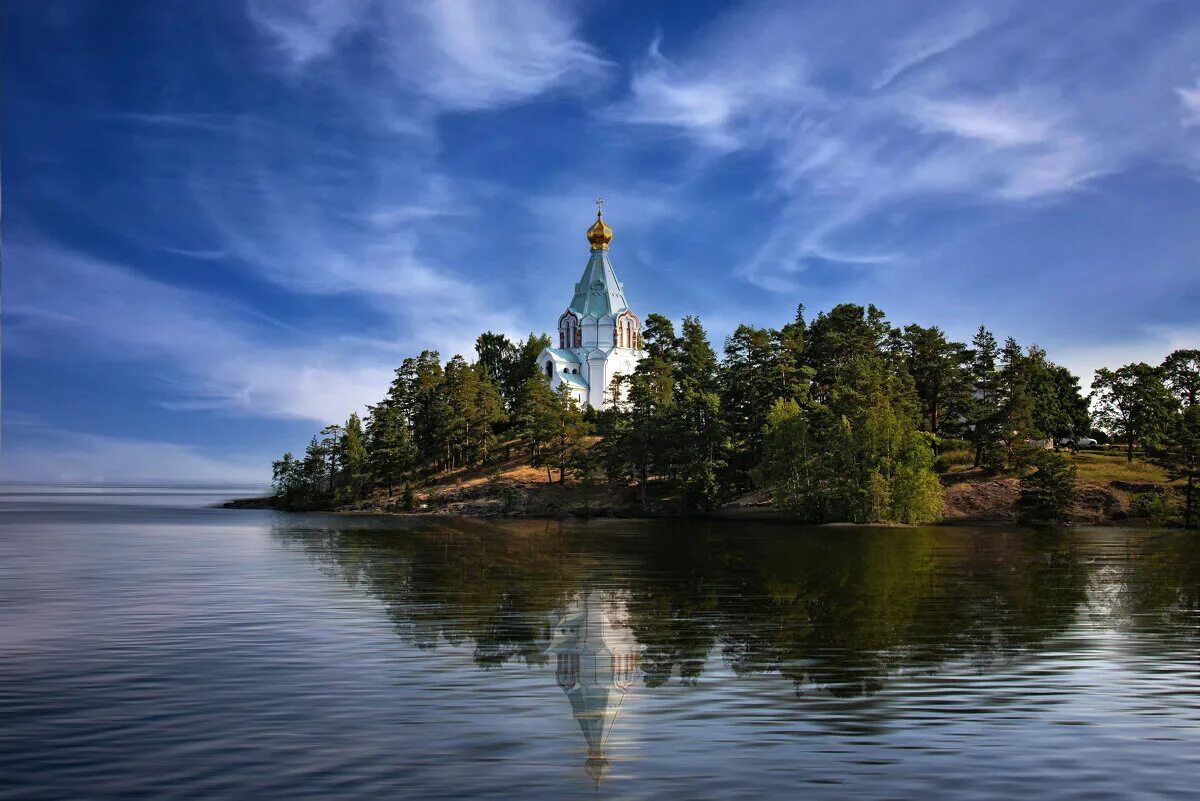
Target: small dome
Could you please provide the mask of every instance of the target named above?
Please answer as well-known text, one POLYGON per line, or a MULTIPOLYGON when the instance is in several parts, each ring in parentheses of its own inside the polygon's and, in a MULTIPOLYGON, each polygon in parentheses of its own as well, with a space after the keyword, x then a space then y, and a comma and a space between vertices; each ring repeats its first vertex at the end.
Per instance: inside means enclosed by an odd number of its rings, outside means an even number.
POLYGON ((609 244, 612 238, 612 230, 603 220, 601 211, 598 210, 596 222, 588 229, 587 238, 591 245, 591 250, 605 250, 609 249, 609 244))

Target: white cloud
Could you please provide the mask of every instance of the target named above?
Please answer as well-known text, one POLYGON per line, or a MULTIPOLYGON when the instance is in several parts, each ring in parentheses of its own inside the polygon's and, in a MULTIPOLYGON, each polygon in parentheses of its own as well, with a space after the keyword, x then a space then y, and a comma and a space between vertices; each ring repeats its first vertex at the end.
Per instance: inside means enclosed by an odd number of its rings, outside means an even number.
POLYGON ((328 423, 380 398, 402 356, 396 345, 385 341, 352 340, 318 331, 299 331, 274 323, 230 301, 155 281, 113 264, 51 246, 30 246, 17 242, 7 247, 6 259, 22 268, 9 274, 7 346, 17 353, 92 361, 124 361, 151 365, 167 396, 163 404, 184 408, 217 408, 245 414, 328 423))
POLYGON ((1176 90, 1183 113, 1183 125, 1188 126, 1200 125, 1200 80, 1192 87, 1180 87, 1176 90))
POLYGON ((1031 104, 1002 97, 990 97, 982 101, 917 99, 907 111, 926 131, 948 133, 967 139, 977 140, 995 147, 1010 147, 1041 144, 1053 136, 1059 121, 1039 108, 1032 108, 1031 104))
POLYGON ((755 54, 751 59, 740 48, 729 50, 719 46, 705 52, 703 59, 690 59, 681 66, 665 57, 661 51, 662 41, 653 40, 643 64, 632 74, 629 98, 608 110, 606 117, 621 122, 675 129, 689 135, 708 147, 726 151, 758 146, 761 137, 780 124, 779 113, 790 116, 802 103, 820 100, 806 78, 805 60, 796 48, 778 48, 779 29, 754 30, 738 28, 747 39, 739 44, 755 54))
MULTIPOLYGON (((901 211, 922 201, 962 198, 972 202, 1010 205, 1059 199, 1141 161, 1195 162, 1195 152, 1181 136, 1154 122, 1165 116, 1163 84, 1191 66, 1200 25, 1182 26, 1171 36, 1140 48, 1128 47, 1124 38, 1140 12, 1132 8, 1111 17, 1075 17, 1064 8, 1004 17, 996 8, 970 3, 935 6, 897 3, 877 18, 857 19, 845 9, 785 3, 753 5, 720 18, 671 62, 652 53, 632 77, 628 97, 611 108, 609 118, 683 133, 711 152, 751 151, 766 154, 774 168, 774 191, 782 198, 776 228, 739 271, 752 282, 771 290, 796 289, 796 276, 824 252, 869 256, 845 262, 894 261, 893 245, 856 243, 857 226, 872 215, 901 211), (1118 47, 1124 56, 1116 62, 1098 55, 1118 47), (1071 38, 1060 34, 1066 17, 1074 24, 1071 38)), ((1200 97, 1199 88, 1176 91, 1186 110, 1200 97)))
MULTIPOLYGON (((318 69, 347 42, 371 46, 380 60, 389 66, 394 87, 423 98, 442 109, 467 110, 493 108, 518 102, 561 86, 586 91, 603 77, 609 65, 594 48, 576 35, 577 22, 564 4, 535 0, 517 3, 486 0, 398 3, 370 0, 345 3, 338 0, 252 0, 247 7, 249 17, 275 45, 288 72, 318 69)), ((338 79, 352 85, 362 81, 348 74, 338 79)))
POLYGON ((274 42, 286 66, 290 69, 299 70, 330 54, 341 39, 352 33, 361 25, 364 14, 370 6, 370 0, 247 0, 247 14, 274 42))
POLYGON ((393 156, 392 137, 364 140, 353 154, 332 147, 305 131, 282 130, 262 122, 249 122, 218 151, 185 167, 178 179, 188 187, 178 212, 199 223, 212 237, 206 248, 230 255, 229 263, 249 268, 253 275, 295 293, 356 299, 382 316, 397 345, 412 350, 435 347, 446 353, 471 352, 473 331, 518 329, 513 312, 494 289, 468 277, 446 259, 431 254, 448 252, 479 215, 475 203, 421 153, 403 149, 393 156))
POLYGON ((396 75, 449 108, 468 109, 488 108, 525 99, 562 85, 574 85, 577 89, 596 91, 593 83, 601 80, 607 64, 590 45, 575 35, 576 21, 566 14, 566 4, 547 2, 504 2, 500 0, 478 0, 474 2, 434 3, 408 7, 404 4, 387 4, 392 35, 387 44, 396 75))
MULTIPOLYGON (((993 24, 992 16, 983 12, 982 7, 973 6, 951 11, 946 16, 936 18, 908 33, 887 47, 889 58, 872 86, 874 90, 881 90, 907 73, 954 49, 983 31, 993 24)), ((997 10, 993 7, 990 11, 994 15, 997 10)))

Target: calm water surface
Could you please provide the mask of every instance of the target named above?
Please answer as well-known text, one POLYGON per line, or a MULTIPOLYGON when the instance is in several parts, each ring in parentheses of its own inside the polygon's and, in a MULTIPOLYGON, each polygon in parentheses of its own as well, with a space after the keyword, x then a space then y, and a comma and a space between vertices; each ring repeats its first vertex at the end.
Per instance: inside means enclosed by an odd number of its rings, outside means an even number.
POLYGON ((1200 538, 1175 532, 1097 529, 1047 533, 1002 529, 821 529, 722 523, 404 521, 209 509, 205 493, 48 493, 9 488, 0 505, 0 796, 26 798, 247 798, 251 797, 538 798, 1146 798, 1200 797, 1200 538))

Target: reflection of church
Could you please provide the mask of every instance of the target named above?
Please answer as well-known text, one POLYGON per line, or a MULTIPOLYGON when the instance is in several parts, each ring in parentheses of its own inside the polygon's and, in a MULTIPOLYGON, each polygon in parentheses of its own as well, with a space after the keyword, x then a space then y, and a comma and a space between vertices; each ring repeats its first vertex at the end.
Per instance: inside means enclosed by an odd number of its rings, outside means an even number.
POLYGON ((578 601, 562 613, 551 617, 553 641, 546 653, 555 659, 557 683, 570 701, 573 715, 581 729, 589 752, 584 768, 598 784, 608 764, 607 745, 612 729, 628 694, 636 682, 639 668, 638 645, 629 628, 613 622, 621 618, 621 606, 609 601, 607 605, 603 593, 585 588, 578 601))

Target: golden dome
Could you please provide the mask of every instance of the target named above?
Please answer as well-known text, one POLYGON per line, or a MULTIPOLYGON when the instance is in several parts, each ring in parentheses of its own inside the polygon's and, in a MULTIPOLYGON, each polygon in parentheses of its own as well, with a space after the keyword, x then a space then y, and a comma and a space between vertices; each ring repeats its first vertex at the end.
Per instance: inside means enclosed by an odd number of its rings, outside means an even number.
MULTIPOLYGON (((602 216, 602 208, 598 208, 597 217, 596 222, 588 229, 587 238, 591 245, 591 250, 605 250, 609 249, 609 244, 612 238, 612 230, 608 225, 604 223, 602 216)), ((598 200, 598 206, 602 206, 603 200, 598 200)))

